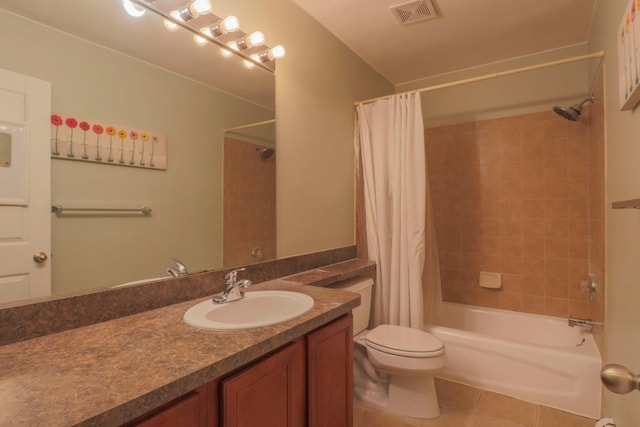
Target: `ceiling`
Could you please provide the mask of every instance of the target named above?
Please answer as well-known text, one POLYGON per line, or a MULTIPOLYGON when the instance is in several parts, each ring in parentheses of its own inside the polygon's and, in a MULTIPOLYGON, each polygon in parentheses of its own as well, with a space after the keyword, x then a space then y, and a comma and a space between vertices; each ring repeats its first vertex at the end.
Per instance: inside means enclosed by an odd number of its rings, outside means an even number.
MULTIPOLYGON (((121 0, 0 0, 0 9, 4 9, 22 16, 160 67, 270 109, 275 109, 275 79, 273 73, 257 68, 247 69, 240 58, 223 59, 219 53, 219 47, 211 43, 207 46, 198 46, 194 43, 192 34, 184 30, 173 32, 165 30, 162 17, 149 12, 140 18, 133 18, 124 11, 121 0)), ((221 17, 236 13, 240 19, 241 29, 249 33, 260 29, 252 27, 256 18, 234 12, 241 8, 238 0, 214 0, 214 13, 221 17)), ((160 10, 167 12, 184 5, 185 0, 156 0, 154 6, 160 10)), ((211 15, 204 15, 193 21, 191 26, 197 28, 212 24, 215 17, 211 15)), ((231 40, 221 39, 225 43, 231 40)))
MULTIPOLYGON (((408 2, 403 0, 292 0, 331 32, 372 67, 394 84, 400 84, 439 74, 573 45, 586 43, 590 29, 596 0, 432 0, 426 7, 432 6, 437 18, 402 25, 389 7, 408 2)), ((404 11, 426 11, 413 6, 405 6, 404 11)))
MULTIPOLYGON (((586 42, 590 30, 595 0, 423 0, 437 17, 403 26, 389 8, 408 0, 292 0, 334 34, 366 62, 391 82, 397 85, 439 74, 586 42)), ((0 7, 61 30, 167 69, 269 108, 274 108, 275 81, 272 74, 258 69, 246 70, 239 61, 220 60, 216 46, 199 47, 192 43, 187 31, 169 32, 164 29, 160 18, 149 13, 141 19, 132 18, 123 11, 120 0, 83 0, 83 7, 77 7, 79 0, 0 0, 0 7)), ((260 28, 250 28, 259 18, 248 13, 238 14, 243 5, 237 0, 214 0, 214 11, 218 16, 238 15, 243 30, 249 33, 260 28)), ((156 0, 154 4, 158 9, 169 11, 183 4, 185 0, 156 0)), ((200 17, 195 25, 203 26, 207 17, 200 17)), ((404 10, 415 10, 416 6, 405 6, 404 10)))

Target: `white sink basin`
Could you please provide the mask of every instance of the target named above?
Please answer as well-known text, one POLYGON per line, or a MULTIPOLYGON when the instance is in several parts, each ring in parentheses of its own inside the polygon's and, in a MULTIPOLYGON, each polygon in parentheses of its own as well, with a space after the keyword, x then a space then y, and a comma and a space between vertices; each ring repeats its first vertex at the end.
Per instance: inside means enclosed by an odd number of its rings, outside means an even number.
POLYGON ((305 294, 289 291, 271 290, 267 291, 260 291, 246 292, 244 298, 223 304, 216 304, 210 299, 197 304, 185 312, 183 321, 194 327, 213 330, 230 330, 245 329, 272 325, 290 320, 303 314, 312 308, 314 304, 314 299, 305 294))

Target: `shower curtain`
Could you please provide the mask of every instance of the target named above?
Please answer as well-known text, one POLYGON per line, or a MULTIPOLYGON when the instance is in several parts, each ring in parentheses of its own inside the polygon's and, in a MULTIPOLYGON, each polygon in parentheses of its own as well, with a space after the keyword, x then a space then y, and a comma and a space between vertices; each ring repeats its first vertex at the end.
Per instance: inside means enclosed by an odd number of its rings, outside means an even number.
POLYGON ((402 94, 368 104, 358 104, 356 111, 356 154, 361 158, 364 196, 367 249, 369 258, 377 262, 377 277, 374 296, 374 324, 393 324, 422 329, 424 322, 437 315, 441 301, 440 278, 434 227, 428 188, 420 94, 402 94))

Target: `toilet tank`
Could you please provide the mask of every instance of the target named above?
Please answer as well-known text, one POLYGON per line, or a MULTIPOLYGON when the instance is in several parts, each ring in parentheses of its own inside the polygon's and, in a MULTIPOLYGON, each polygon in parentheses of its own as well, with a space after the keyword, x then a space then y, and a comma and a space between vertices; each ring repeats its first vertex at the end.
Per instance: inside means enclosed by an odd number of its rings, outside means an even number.
POLYGON ((335 283, 329 287, 361 294, 361 305, 352 310, 353 316, 353 334, 354 336, 366 329, 368 327, 371 308, 372 292, 372 288, 374 283, 371 278, 361 277, 351 279, 335 283))

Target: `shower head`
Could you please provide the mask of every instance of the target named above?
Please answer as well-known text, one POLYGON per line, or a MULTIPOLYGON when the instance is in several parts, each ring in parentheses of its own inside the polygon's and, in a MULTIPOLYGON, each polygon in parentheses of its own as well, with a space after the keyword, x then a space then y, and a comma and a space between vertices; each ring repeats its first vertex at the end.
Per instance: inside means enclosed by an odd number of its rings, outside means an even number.
POLYGON ((564 107, 554 106, 553 111, 562 117, 568 120, 573 121, 577 121, 581 114, 583 105, 588 102, 593 102, 594 99, 592 95, 591 97, 584 99, 580 103, 572 105, 571 107, 564 107))
POLYGON ((271 148, 256 148, 257 153, 258 152, 261 159, 267 159, 273 155, 275 151, 275 149, 271 148))

